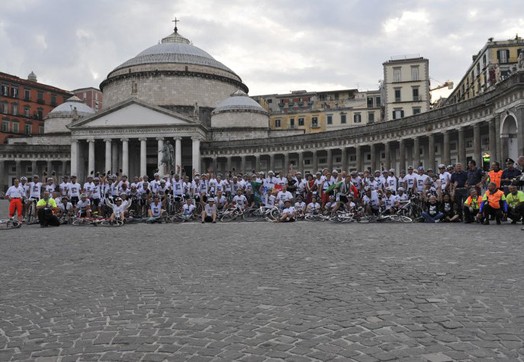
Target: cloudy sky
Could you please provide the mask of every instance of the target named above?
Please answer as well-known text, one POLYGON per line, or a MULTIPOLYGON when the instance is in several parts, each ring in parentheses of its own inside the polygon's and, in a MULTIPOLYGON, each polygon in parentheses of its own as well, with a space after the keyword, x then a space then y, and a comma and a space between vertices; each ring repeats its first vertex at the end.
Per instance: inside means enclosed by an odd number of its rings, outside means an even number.
POLYGON ((82 1, 60 0, 3 0, 0 15, 0 71, 25 78, 33 70, 40 82, 66 89, 97 87, 112 69, 141 52, 172 32, 174 17, 180 19, 179 32, 199 47, 236 72, 250 89, 250 95, 280 93, 301 89, 313 91, 353 88, 364 90, 378 88, 378 80, 383 77, 382 63, 397 55, 419 55, 430 59, 430 74, 433 86, 448 80, 459 81, 471 63, 471 56, 479 51, 490 37, 500 40, 514 38, 517 33, 524 37, 524 14, 521 0, 488 1, 452 0, 415 1, 411 0, 171 0, 94 0, 82 1))

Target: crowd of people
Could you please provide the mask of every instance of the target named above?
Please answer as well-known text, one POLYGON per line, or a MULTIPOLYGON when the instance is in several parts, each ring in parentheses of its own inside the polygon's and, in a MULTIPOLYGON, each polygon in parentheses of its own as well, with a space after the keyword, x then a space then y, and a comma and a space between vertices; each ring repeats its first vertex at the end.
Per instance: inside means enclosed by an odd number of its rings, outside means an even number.
POLYGON ((506 159, 504 168, 497 162, 492 162, 489 171, 484 171, 471 159, 465 168, 460 162, 454 165, 439 164, 438 170, 411 167, 397 175, 394 170, 359 171, 325 170, 303 175, 291 167, 284 172, 260 172, 216 174, 212 172, 203 174, 193 173, 191 177, 173 172, 165 177, 156 172, 152 179, 146 176, 131 179, 120 173, 92 173, 81 183, 75 175, 57 180, 54 173, 45 173, 42 181, 38 175, 16 179, 4 196, 10 200, 9 217, 23 222, 33 206, 36 210, 41 227, 60 225, 65 216, 84 218, 103 215, 113 221, 124 221, 132 212, 146 218, 150 222, 160 222, 162 215, 171 210, 170 205, 177 204, 176 210, 184 221, 191 220, 215 223, 222 211, 232 208, 241 210, 263 206, 269 208, 278 208, 280 212, 276 221, 291 222, 304 215, 314 213, 332 215, 338 212, 351 212, 357 210, 367 215, 385 215, 397 213, 409 200, 417 200, 420 215, 415 215, 422 222, 456 222, 488 224, 492 221, 498 224, 506 220, 514 224, 520 222, 524 225, 524 177, 520 169, 524 169, 524 155, 518 159, 518 167, 512 159, 506 159))

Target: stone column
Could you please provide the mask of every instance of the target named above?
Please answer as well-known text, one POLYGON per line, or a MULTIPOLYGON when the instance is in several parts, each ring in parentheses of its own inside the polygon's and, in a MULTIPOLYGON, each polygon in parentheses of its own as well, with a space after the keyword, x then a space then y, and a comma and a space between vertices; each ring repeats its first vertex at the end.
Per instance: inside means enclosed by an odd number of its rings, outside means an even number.
POLYGON ((274 155, 273 153, 269 155, 269 170, 273 171, 274 172, 275 172, 274 168, 275 164, 275 153, 274 155))
POLYGON ((6 162, 4 160, 0 160, 0 192, 4 192, 6 191, 7 181, 7 177, 6 177, 8 173, 5 167, 6 162))
POLYGON ((87 140, 88 144, 88 169, 86 175, 88 175, 93 171, 95 170, 95 140, 93 139, 89 139, 87 140))
POLYGON ((377 171, 376 154, 376 146, 375 144, 371 144, 370 147, 370 154, 371 168, 371 172, 374 172, 376 169, 377 171))
POLYGON ((111 157, 112 163, 111 161, 112 173, 115 174, 119 171, 119 149, 118 144, 117 142, 113 142, 112 145, 112 152, 111 157))
POLYGON ((428 160, 427 164, 426 169, 432 168, 431 169, 435 170, 435 137, 433 133, 428 135, 428 154, 427 158, 428 160))
POLYGON ((140 176, 142 176, 146 175, 147 171, 147 138, 141 138, 139 139, 140 143, 140 176))
POLYGON ((62 163, 62 170, 61 175, 64 176, 67 174, 67 161, 63 160, 62 163))
POLYGON ((406 170, 406 164, 405 145, 405 141, 404 139, 400 139, 399 142, 399 169, 397 175, 402 170, 406 170))
POLYGON ((256 154, 255 157, 255 166, 254 164, 255 171, 259 172, 260 170, 260 154, 256 154))
POLYGON ((501 117, 497 116, 495 120, 496 140, 496 153, 498 157, 494 160, 501 162, 500 163, 504 162, 505 156, 502 152, 502 142, 500 130, 501 124, 501 117))
POLYGON ((384 164, 384 168, 385 170, 389 170, 391 167, 391 142, 384 142, 385 156, 384 164))
POLYGON ((317 152, 318 151, 314 150, 312 152, 312 168, 313 166, 312 173, 315 174, 318 170, 318 161, 317 152))
POLYGON ((356 145, 358 146, 355 146, 356 166, 356 168, 358 172, 360 172, 364 171, 362 156, 361 146, 360 145, 356 145))
POLYGON ((119 140, 122 142, 122 172, 123 174, 128 176, 129 179, 129 142, 128 138, 123 138, 119 140))
POLYGON ((112 159, 112 140, 110 139, 104 139, 105 145, 105 172, 109 171, 110 169, 113 173, 111 161, 112 159))
POLYGON ((53 161, 49 160, 48 159, 46 167, 48 175, 51 176, 52 170, 53 172, 53 167, 52 162, 53 161))
POLYGON ((450 137, 449 130, 448 132, 447 130, 443 132, 443 134, 442 153, 441 162, 446 165, 446 166, 450 164, 450 137))
POLYGON ((341 168, 343 172, 348 172, 348 148, 346 147, 341 147, 341 168))
POLYGON ((31 164, 32 172, 33 175, 38 175, 38 170, 37 161, 35 160, 33 160, 31 164))
POLYGON ((161 176, 164 176, 164 174, 170 172, 168 171, 167 166, 163 166, 167 169, 164 170, 162 164, 162 158, 163 154, 162 152, 164 145, 164 138, 162 137, 158 137, 156 138, 157 142, 157 167, 161 176))
POLYGON ((284 163, 283 171, 286 176, 289 170, 289 164, 290 162, 289 157, 289 153, 285 152, 287 153, 284 153, 284 159, 283 163, 284 163))
POLYGON ((457 149, 457 163, 465 163, 466 161, 465 137, 464 132, 465 134, 465 128, 461 126, 458 130, 457 149))
POLYGON ((332 171, 334 166, 333 165, 333 154, 332 149, 327 149, 326 151, 326 155, 327 167, 330 173, 332 171))
POLYGON ((419 167, 420 165, 420 150, 419 137, 414 137, 413 141, 414 141, 413 145, 412 154, 412 160, 413 166, 415 169, 419 167))
MULTIPOLYGON (((15 161, 16 177, 19 178, 26 175, 23 172, 21 164, 21 160, 17 160, 15 161)), ((9 182, 9 186, 11 185, 9 182)))
POLYGON ((299 172, 303 175, 304 175, 304 153, 303 151, 299 151, 298 154, 298 163, 297 168, 299 172))
POLYGON ((473 125, 473 135, 474 155, 473 159, 477 162, 477 166, 481 168, 481 158, 482 160, 481 153, 481 146, 480 129, 480 125, 481 124, 477 123, 473 125))
POLYGON ((246 155, 242 155, 241 158, 241 164, 240 168, 242 173, 245 173, 246 171, 246 155))
POLYGON ((192 137, 192 166, 194 170, 198 173, 200 173, 200 168, 201 162, 200 157, 200 137, 192 137))
POLYGON ((183 170, 182 166, 181 141, 181 137, 175 137, 175 170, 177 170, 179 166, 180 167, 180 171, 179 169, 180 174, 181 174, 183 170))
MULTIPOLYGON (((496 138, 497 138, 496 134, 495 123, 495 119, 492 119, 488 124, 489 138, 489 150, 491 161, 497 161, 498 159, 497 151, 496 146, 496 138)), ((478 166, 482 167, 481 165, 478 166)))
POLYGON ((78 140, 73 139, 71 143, 71 167, 70 171, 71 175, 77 175, 78 173, 78 157, 79 145, 78 140))
POLYGON ((232 170, 232 156, 227 156, 226 159, 226 172, 228 172, 232 170))

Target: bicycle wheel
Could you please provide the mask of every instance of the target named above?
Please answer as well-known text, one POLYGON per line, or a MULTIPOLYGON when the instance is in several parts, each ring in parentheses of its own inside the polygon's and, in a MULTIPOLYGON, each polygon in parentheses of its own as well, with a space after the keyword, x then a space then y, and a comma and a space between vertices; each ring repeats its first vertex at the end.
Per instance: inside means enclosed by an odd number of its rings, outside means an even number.
POLYGON ((412 223, 413 221, 410 217, 402 215, 397 215, 398 217, 398 222, 407 223, 412 223))
POLYGON ((279 209, 275 208, 269 212, 268 217, 273 220, 277 220, 280 219, 281 214, 279 209))
POLYGON ((259 210, 261 209, 259 208, 255 209, 245 211, 243 217, 245 221, 251 222, 258 221, 262 220, 264 215, 263 211, 259 210))
POLYGON ((72 221, 71 225, 76 226, 83 226, 87 225, 87 224, 84 219, 78 218, 77 218, 72 221))
POLYGON ((233 213, 231 212, 227 212, 221 215, 220 220, 222 222, 229 222, 233 221, 236 217, 237 216, 233 213))

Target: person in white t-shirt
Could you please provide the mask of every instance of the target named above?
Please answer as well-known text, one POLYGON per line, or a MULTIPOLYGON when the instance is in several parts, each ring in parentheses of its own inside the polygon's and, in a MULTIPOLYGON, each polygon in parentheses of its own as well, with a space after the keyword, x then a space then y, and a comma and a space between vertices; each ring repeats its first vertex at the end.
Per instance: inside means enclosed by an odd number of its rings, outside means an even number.
POLYGON ((295 208, 291 205, 291 200, 286 200, 284 203, 284 207, 280 217, 278 220, 281 222, 291 222, 295 221, 296 216, 296 212, 295 208))
POLYGON ((313 196, 311 202, 307 205, 306 212, 308 214, 319 214, 321 210, 321 206, 320 203, 317 202, 317 198, 313 196))
POLYGON ((181 216, 184 222, 186 222, 194 217, 194 213, 196 208, 193 202, 192 198, 187 198, 185 203, 182 207, 182 212, 181 216))

